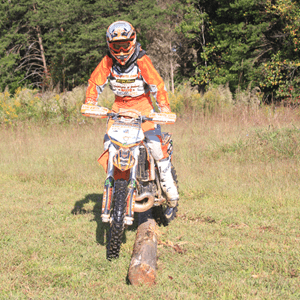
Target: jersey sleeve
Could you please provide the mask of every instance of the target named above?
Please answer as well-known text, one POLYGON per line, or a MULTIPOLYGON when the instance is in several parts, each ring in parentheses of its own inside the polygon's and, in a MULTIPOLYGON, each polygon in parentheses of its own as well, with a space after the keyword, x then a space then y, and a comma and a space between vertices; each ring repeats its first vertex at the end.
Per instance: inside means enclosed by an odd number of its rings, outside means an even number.
POLYGON ((136 61, 141 72, 141 74, 146 84, 149 86, 151 94, 155 97, 157 105, 159 108, 161 112, 171 112, 168 98, 168 94, 163 80, 153 65, 150 58, 146 55, 145 55, 141 58, 136 61))
POLYGON ((91 75, 90 79, 88 81, 88 87, 86 93, 86 97, 85 102, 86 104, 90 104, 97 105, 99 96, 103 91, 103 90, 107 83, 108 79, 108 77, 110 74, 113 62, 111 58, 106 55, 99 64, 96 68, 91 75))

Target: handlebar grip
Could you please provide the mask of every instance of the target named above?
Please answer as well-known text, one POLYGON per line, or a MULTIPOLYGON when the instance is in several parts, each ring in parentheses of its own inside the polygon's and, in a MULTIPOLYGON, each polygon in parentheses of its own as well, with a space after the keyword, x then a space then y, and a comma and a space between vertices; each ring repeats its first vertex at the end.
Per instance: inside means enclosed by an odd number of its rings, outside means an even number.
POLYGON ((147 121, 153 121, 153 119, 146 116, 142 116, 141 119, 143 123, 147 121))

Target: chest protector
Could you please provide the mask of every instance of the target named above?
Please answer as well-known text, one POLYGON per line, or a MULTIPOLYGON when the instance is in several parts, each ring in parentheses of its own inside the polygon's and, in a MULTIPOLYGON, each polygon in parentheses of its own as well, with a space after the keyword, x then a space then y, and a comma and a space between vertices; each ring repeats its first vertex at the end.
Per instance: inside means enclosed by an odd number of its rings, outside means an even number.
POLYGON ((110 74, 108 78, 110 82, 110 87, 116 96, 120 97, 124 97, 128 96, 131 97, 137 97, 142 95, 150 91, 148 84, 144 81, 140 70, 136 61, 140 58, 147 53, 143 50, 140 50, 140 46, 138 43, 136 50, 134 54, 124 67, 118 64, 114 58, 110 56, 113 60, 113 65, 110 74))

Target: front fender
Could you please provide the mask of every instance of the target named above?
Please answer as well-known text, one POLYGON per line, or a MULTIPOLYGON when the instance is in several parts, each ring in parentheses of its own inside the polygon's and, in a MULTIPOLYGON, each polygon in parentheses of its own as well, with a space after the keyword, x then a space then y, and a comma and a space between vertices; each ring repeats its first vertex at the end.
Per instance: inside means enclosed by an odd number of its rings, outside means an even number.
MULTIPOLYGON (((98 159, 98 163, 102 166, 105 172, 106 173, 107 173, 108 163, 109 153, 108 149, 104 151, 98 159)), ((129 180, 130 174, 130 170, 127 170, 123 172, 117 168, 115 168, 114 171, 114 180, 123 179, 127 181, 129 180)))

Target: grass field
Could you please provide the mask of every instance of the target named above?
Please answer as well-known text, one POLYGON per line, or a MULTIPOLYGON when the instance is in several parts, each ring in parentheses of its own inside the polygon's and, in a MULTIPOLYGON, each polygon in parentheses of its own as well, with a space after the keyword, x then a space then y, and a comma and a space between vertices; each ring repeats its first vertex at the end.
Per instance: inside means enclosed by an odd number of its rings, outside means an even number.
POLYGON ((100 213, 103 185, 105 174, 96 161, 102 150, 102 140, 105 130, 105 121, 97 121, 93 124, 40 126, 29 123, 0 130, 0 299, 300 299, 300 205, 299 201, 300 153, 300 111, 281 108, 262 107, 258 110, 254 109, 238 108, 210 115, 190 114, 178 120, 177 124, 163 128, 172 132, 175 146, 174 162, 178 175, 181 197, 178 218, 168 227, 159 227, 158 269, 157 282, 154 287, 133 287, 128 283, 127 274, 136 232, 136 225, 126 231, 119 259, 109 263, 105 258, 105 247, 107 227, 101 223, 100 213))

